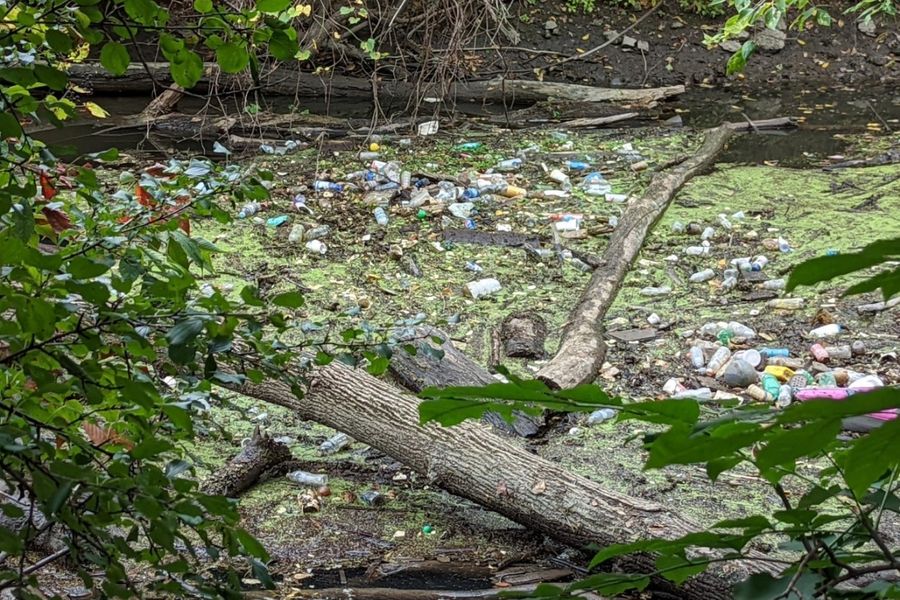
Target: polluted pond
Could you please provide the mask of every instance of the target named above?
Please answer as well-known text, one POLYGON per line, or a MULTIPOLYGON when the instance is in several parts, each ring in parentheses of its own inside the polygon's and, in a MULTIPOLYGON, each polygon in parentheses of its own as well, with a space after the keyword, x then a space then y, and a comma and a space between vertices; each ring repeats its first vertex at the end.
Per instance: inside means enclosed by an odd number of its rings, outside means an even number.
MULTIPOLYGON (((222 249, 210 287, 234 295, 249 281, 268 294, 301 289, 305 303, 296 313, 308 332, 339 331, 352 325, 370 333, 425 325, 438 328, 447 343, 480 365, 502 365, 518 376, 533 377, 556 351, 560 334, 629 205, 645 191, 652 176, 698 146, 703 134, 679 128, 577 134, 561 131, 496 136, 478 131, 370 139, 359 149, 336 152, 285 149, 247 159, 274 173, 271 199, 233 207, 237 219, 226 226, 210 221, 195 223, 195 231, 222 249), (525 328, 527 341, 506 339, 525 328), (517 323, 538 314, 541 322, 517 323)), ((754 162, 720 163, 689 180, 650 232, 607 313, 603 329, 607 350, 597 381, 604 389, 631 399, 698 398, 712 410, 755 401, 782 407, 812 398, 838 399, 899 380, 897 301, 884 303, 876 294, 848 297, 840 295, 854 280, 784 291, 790 268, 808 258, 856 251, 869 240, 900 236, 900 181, 895 166, 842 166, 849 159, 863 160, 897 144, 898 136, 843 136, 844 156, 809 155, 806 168, 785 168, 761 155, 754 162)), ((312 588, 480 589, 569 580, 583 573, 577 556, 503 517, 443 491, 392 458, 325 427, 298 418, 290 411, 233 394, 211 410, 221 428, 208 431, 191 450, 211 473, 256 440, 260 430, 289 449, 289 459, 276 464, 240 498, 247 529, 262 538, 277 561, 271 569, 286 595, 312 588), (501 574, 518 564, 516 577, 501 574)), ((509 439, 613 491, 666 504, 702 524, 776 509, 778 500, 769 488, 737 468, 712 484, 693 466, 643 471, 645 456, 635 437, 641 430, 632 422, 617 422, 615 410, 605 409, 588 416, 555 418, 537 440, 509 439)), ((846 429, 863 432, 894 415, 885 413, 856 418, 846 429)), ((441 343, 422 341, 440 360, 441 343)))

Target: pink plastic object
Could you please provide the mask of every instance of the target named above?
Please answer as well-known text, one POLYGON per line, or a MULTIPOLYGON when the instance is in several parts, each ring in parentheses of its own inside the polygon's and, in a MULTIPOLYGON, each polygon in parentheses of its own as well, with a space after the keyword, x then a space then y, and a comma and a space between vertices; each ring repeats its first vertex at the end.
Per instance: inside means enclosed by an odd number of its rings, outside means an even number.
MULTIPOLYGON (((843 400, 852 395, 872 391, 879 388, 873 387, 866 387, 853 389, 843 388, 807 388, 797 391, 795 395, 796 399, 800 401, 804 401, 820 399, 825 399, 838 401, 843 400)), ((882 411, 872 413, 867 416, 884 421, 894 420, 898 417, 898 409, 889 409, 882 411)))
POLYGON ((827 351, 822 345, 817 343, 810 347, 810 351, 816 361, 823 363, 828 361, 829 357, 829 353, 827 351))

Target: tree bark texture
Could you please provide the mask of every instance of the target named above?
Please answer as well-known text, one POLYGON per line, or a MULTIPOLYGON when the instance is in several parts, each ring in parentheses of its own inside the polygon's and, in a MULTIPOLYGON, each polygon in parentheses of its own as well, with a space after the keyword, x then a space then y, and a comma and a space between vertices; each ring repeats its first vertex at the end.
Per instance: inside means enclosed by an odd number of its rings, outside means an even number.
POLYGON ((227 464, 204 481, 202 488, 205 493, 236 497, 248 489, 258 481, 261 475, 282 463, 291 459, 291 453, 288 447, 274 440, 257 427, 253 435, 234 458, 227 464))
MULTIPOLYGON (((576 547, 595 542, 602 546, 652 537, 672 538, 702 529, 696 524, 659 504, 612 492, 587 479, 571 473, 493 434, 485 424, 470 421, 451 428, 419 424, 417 399, 362 371, 335 361, 308 374, 309 385, 304 399, 297 399, 288 383, 276 380, 234 387, 236 391, 263 401, 291 408, 301 417, 342 431, 398 460, 447 491, 480 504, 534 530, 576 547)), ((712 565, 707 573, 696 576, 676 590, 680 597, 692 600, 729 599, 730 585, 748 574, 750 567, 766 569, 766 563, 712 565)), ((614 560, 613 568, 636 572, 653 572, 653 557, 637 555, 614 560)), ((659 580, 660 587, 675 591, 671 584, 659 580)))
POLYGON ((538 377, 552 387, 564 389, 593 381, 602 365, 606 348, 603 338, 603 319, 612 304, 625 276, 636 258, 649 231, 664 212, 680 188, 694 175, 713 163, 715 157, 725 146, 733 131, 727 124, 707 131, 702 145, 696 154, 670 169, 657 173, 642 196, 630 204, 610 238, 609 243, 601 258, 604 264, 593 272, 591 279, 562 334, 560 346, 556 354, 538 373, 538 377))
MULTIPOLYGON (((683 85, 636 89, 604 88, 564 83, 506 79, 497 79, 455 83, 450 88, 450 97, 447 101, 468 99, 477 101, 527 103, 545 100, 549 98, 580 102, 599 102, 647 104, 683 93, 685 89, 683 85)), ((334 75, 326 78, 284 67, 263 72, 258 83, 259 88, 269 94, 295 96, 328 94, 334 98, 371 98, 374 83, 369 79, 334 75)), ((109 93, 148 93, 160 84, 171 84, 168 63, 148 63, 149 72, 143 65, 131 65, 123 76, 110 75, 97 63, 70 64, 69 73, 73 81, 96 92, 109 93)), ((219 73, 216 64, 207 63, 206 75, 198 84, 196 91, 209 91, 213 81, 224 87, 252 88, 258 86, 246 75, 227 75, 219 73)), ((440 93, 440 89, 420 89, 411 83, 387 80, 376 82, 381 97, 405 98, 440 93)))
POLYGON ((504 349, 506 356, 511 357, 538 359, 544 358, 545 352, 544 346, 547 334, 547 325, 543 318, 536 314, 530 313, 520 313, 508 316, 503 322, 501 332, 501 337, 504 343, 504 349))

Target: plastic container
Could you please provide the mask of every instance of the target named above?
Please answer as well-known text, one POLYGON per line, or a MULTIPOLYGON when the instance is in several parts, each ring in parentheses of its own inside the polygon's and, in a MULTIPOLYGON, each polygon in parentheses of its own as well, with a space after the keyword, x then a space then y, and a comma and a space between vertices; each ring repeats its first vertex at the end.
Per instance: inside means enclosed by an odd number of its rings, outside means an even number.
POLYGON ((780 290, 785 288, 786 283, 785 279, 771 279, 763 282, 762 287, 768 290, 780 290))
MULTIPOLYGON (((767 365, 764 372, 775 377, 780 381, 785 382, 789 381, 795 374, 794 370, 788 367, 775 365, 767 365)), ((777 392, 772 395, 777 397, 777 392)))
POLYGON ((593 172, 586 175, 581 183, 581 187, 585 194, 592 196, 603 196, 612 191, 611 185, 607 182, 601 173, 597 172, 593 172))
POLYGON ((523 164, 523 160, 519 158, 513 158, 500 161, 494 168, 499 171, 513 171, 517 170, 521 168, 523 164))
POLYGON ((389 222, 389 218, 387 212, 382 207, 378 207, 374 209, 373 213, 376 221, 379 226, 383 227, 387 226, 389 222))
POLYGON ((704 255, 709 254, 710 250, 710 246, 690 246, 685 249, 685 254, 696 256, 704 255))
POLYGON ((753 399, 760 402, 768 401, 772 401, 775 397, 770 396, 763 388, 754 384, 749 386, 745 390, 748 395, 753 399))
POLYGON ((777 298, 767 301, 766 307, 777 310, 797 310, 803 308, 805 302, 803 298, 777 298))
POLYGON ((762 374, 760 382, 762 388, 766 393, 767 397, 770 401, 777 398, 781 389, 781 385, 777 377, 770 373, 766 372, 762 374))
POLYGON ((711 400, 713 395, 709 387, 702 387, 704 388, 691 389, 676 393, 671 396, 672 399, 688 399, 711 400))
POLYGON ((706 269, 695 273, 690 276, 689 281, 692 283, 699 283, 709 281, 715 277, 715 272, 711 269, 706 269))
POLYGON ((302 224, 294 224, 289 232, 288 239, 289 243, 293 244, 297 244, 304 240, 305 229, 302 224))
POLYGON ((570 160, 566 162, 566 167, 571 170, 578 171, 585 171, 590 168, 590 164, 583 161, 578 161, 570 160))
POLYGON ((479 150, 483 146, 482 142, 467 142, 456 145, 454 150, 469 152, 479 150))
POLYGON ((320 455, 329 455, 337 453, 351 444, 352 440, 349 436, 343 433, 338 433, 325 441, 317 448, 320 455))
POLYGON ((760 354, 768 358, 779 357, 790 357, 790 350, 787 348, 769 348, 765 347, 760 349, 759 350, 760 354))
POLYGON ((305 248, 311 252, 316 253, 323 255, 327 253, 327 247, 324 243, 317 239, 307 241, 305 248))
POLYGON ((316 488, 327 485, 328 481, 328 476, 325 474, 315 474, 300 470, 287 473, 287 478, 297 484, 309 487, 314 487, 316 488))
POLYGON ((491 295, 500 291, 502 287, 499 281, 494 278, 486 278, 466 284, 465 289, 466 293, 473 299, 476 299, 491 295))
POLYGON ((777 394, 776 406, 779 408, 785 408, 791 404, 793 399, 793 392, 791 386, 786 384, 780 386, 778 396, 777 394))
POLYGON ((483 267, 474 262, 470 261, 465 263, 465 268, 466 270, 477 273, 483 272, 483 267))
POLYGON ((705 228, 701 234, 701 240, 707 240, 712 239, 715 235, 715 229, 711 226, 705 228))

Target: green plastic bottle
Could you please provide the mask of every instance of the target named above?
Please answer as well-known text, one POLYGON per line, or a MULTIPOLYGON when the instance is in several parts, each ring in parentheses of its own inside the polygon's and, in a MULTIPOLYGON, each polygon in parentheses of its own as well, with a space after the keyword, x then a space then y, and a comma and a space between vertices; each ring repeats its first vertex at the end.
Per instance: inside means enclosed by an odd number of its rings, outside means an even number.
POLYGON ((761 385, 767 394, 771 395, 773 399, 779 397, 780 387, 780 383, 774 375, 767 373, 763 373, 761 380, 761 385))

